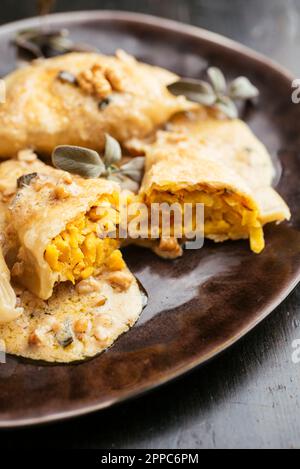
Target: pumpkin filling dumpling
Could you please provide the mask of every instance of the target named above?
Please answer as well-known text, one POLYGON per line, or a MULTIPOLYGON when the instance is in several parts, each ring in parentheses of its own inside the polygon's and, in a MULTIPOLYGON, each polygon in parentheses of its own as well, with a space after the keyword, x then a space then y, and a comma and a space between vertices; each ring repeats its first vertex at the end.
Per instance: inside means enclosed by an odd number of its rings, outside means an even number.
POLYGON ((168 91, 167 86, 178 78, 175 74, 161 68, 139 62, 123 51, 117 51, 115 56, 107 56, 95 53, 72 53, 53 58, 35 61, 25 67, 15 71, 5 78, 6 92, 6 102, 0 105, 0 158, 14 157, 22 148, 33 148, 40 154, 50 155, 57 145, 72 145, 83 146, 99 151, 104 149, 106 132, 124 145, 133 137, 144 138, 155 129, 167 122, 170 117, 178 112, 195 108, 194 104, 189 102, 183 97, 176 97, 168 91))
MULTIPOLYGON (((247 183, 246 178, 233 168, 227 166, 225 153, 222 162, 221 147, 204 141, 196 142, 181 134, 176 136, 163 131, 158 137, 157 141, 146 147, 146 170, 139 197, 141 201, 149 205, 156 203, 164 203, 171 204, 178 203, 182 206, 186 204, 204 204, 204 236, 217 242, 221 242, 226 240, 249 239, 251 251, 259 254, 265 247, 263 228, 264 224, 271 222, 280 222, 290 217, 289 209, 276 191, 267 183, 253 187, 247 183)), ((155 252, 165 257, 176 257, 182 253, 175 236, 171 242, 162 238, 164 233, 160 233, 161 238, 160 247, 154 246, 155 252)), ((180 241, 184 241, 185 232, 182 237, 180 241)))
POLYGON ((106 232, 118 221, 118 213, 115 207, 121 195, 125 204, 129 194, 120 194, 118 185, 95 179, 96 192, 80 178, 74 178, 39 161, 31 151, 23 151, 17 157, 0 164, 0 264, 1 268, 0 283, 0 339, 7 353, 37 360, 67 363, 95 356, 108 348, 123 333, 133 326, 142 311, 145 299, 136 280, 125 264, 118 249, 119 240, 110 238, 99 238, 96 233, 101 234, 101 221, 106 232), (51 296, 46 300, 40 298, 23 286, 30 271, 34 272, 35 281, 30 287, 37 292, 39 284, 50 289, 53 278, 59 284, 54 287, 51 296), (65 228, 59 232, 60 227, 54 227, 59 212, 65 218, 65 228), (92 195, 83 206, 74 197, 84 197, 84 188, 92 195), (41 242, 46 236, 41 228, 43 223, 48 231, 48 244, 43 248, 41 242), (35 244, 30 245, 31 236, 30 227, 38 230, 35 244), (23 227, 22 235, 17 238, 14 227, 23 227), (12 279, 6 261, 11 265, 15 264, 12 279), (38 276, 43 274, 48 283, 41 282, 38 276), (28 264, 22 266, 22 259, 29 259, 28 264), (24 277, 18 275, 23 267, 25 272, 24 277), (68 276, 73 282, 62 282, 68 276), (35 192, 40 194, 40 200, 36 200, 35 192), (93 270, 93 276, 84 277, 93 270), (20 218, 17 224, 16 217, 20 218))
POLYGON ((79 177, 73 177, 68 173, 51 168, 50 174, 35 173, 27 175, 19 180, 19 189, 9 208, 10 215, 7 230, 17 234, 17 249, 16 258, 12 268, 12 276, 32 292, 42 299, 49 299, 56 283, 68 281, 75 282, 86 279, 92 275, 97 275, 106 270, 114 271, 121 270, 125 265, 119 250, 120 242, 117 238, 119 219, 119 202, 126 203, 128 195, 123 196, 117 183, 110 181, 98 179, 83 179, 79 177))
MULTIPOLYGON (((46 249, 47 260, 52 269, 60 272, 64 271, 69 280, 75 281, 81 278, 86 278, 94 267, 100 266, 119 245, 115 239, 100 239, 97 234, 99 220, 107 220, 105 230, 107 231, 118 222, 118 213, 114 207, 119 204, 119 193, 114 197, 109 195, 100 197, 97 203, 87 214, 82 214, 73 221, 67 224, 66 229, 53 240, 46 249), (72 270, 76 267, 75 271, 72 277, 72 270), (111 214, 111 220, 108 219, 111 214)), ((45 164, 30 150, 20 152, 17 159, 8 160, 0 164, 0 190, 3 206, 5 210, 17 192, 17 180, 27 174, 38 174, 51 176, 55 178, 59 175, 62 184, 61 173, 52 167, 45 164)), ((117 251, 110 261, 110 265, 114 265, 122 264, 121 253, 117 251)), ((62 196, 67 187, 60 184, 56 189, 55 197, 59 199, 60 191, 62 196)), ((64 179, 70 182, 70 176, 65 174, 64 179)), ((6 243, 12 244, 11 240, 5 239, 6 243)), ((6 222, 4 218, 2 225, 4 228, 6 222)), ((49 188, 50 181, 46 182, 49 188)), ((41 186, 41 180, 37 183, 41 186)), ((34 177, 32 181, 34 188, 34 177)))

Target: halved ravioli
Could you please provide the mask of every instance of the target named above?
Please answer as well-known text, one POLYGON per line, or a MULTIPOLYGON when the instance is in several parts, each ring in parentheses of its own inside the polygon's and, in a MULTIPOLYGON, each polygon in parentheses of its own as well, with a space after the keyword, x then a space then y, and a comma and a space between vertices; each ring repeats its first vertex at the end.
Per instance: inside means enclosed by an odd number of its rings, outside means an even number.
POLYGON ((19 189, 9 208, 10 216, 8 231, 16 233, 18 241, 18 250, 17 259, 12 268, 12 276, 40 298, 45 299, 50 298, 55 284, 61 282, 70 281, 74 283, 100 273, 104 270, 118 270, 125 265, 119 250, 120 243, 117 237, 117 229, 119 222, 119 208, 121 201, 120 189, 118 184, 106 180, 96 179, 84 179, 77 177, 72 178, 69 173, 52 169, 51 174, 36 173, 28 174, 19 179, 19 189))
POLYGON ((22 181, 21 177, 26 176, 23 182, 29 180, 27 175, 33 175, 42 174, 46 175, 57 174, 54 168, 43 163, 32 150, 28 149, 19 152, 16 158, 5 161, 0 164, 0 218, 1 246, 10 270, 15 262, 19 247, 19 243, 17 235, 12 225, 11 220, 14 214, 8 208, 15 196, 18 190, 18 180, 22 181))
MULTIPOLYGON (((40 242, 46 235, 38 223, 44 221, 51 233, 51 222, 57 219, 49 219, 49 214, 57 215, 64 212, 63 219, 72 218, 72 209, 68 206, 57 207, 60 197, 65 194, 61 188, 69 189, 72 194, 65 199, 81 195, 80 189, 84 190, 85 185, 78 177, 76 183, 68 175, 42 163, 30 150, 19 153, 17 160, 12 159, 0 164, 0 195, 2 199, 0 206, 0 269, 0 334, 1 346, 7 353, 42 361, 67 363, 95 356, 113 344, 116 339, 136 322, 145 304, 145 296, 131 272, 127 268, 118 249, 107 250, 102 258, 103 264, 94 265, 93 275, 85 279, 82 274, 75 285, 70 282, 62 282, 54 287, 50 298, 46 300, 40 298, 19 283, 29 284, 35 292, 40 286, 48 291, 53 281, 52 276, 61 276, 58 281, 63 280, 63 275, 51 269, 42 253, 40 242), (4 258, 16 266, 12 269, 18 271, 20 265, 28 255, 29 265, 23 265, 26 277, 16 275, 13 279, 19 282, 11 284, 10 272, 4 258), (24 243, 20 245, 20 238, 16 235, 15 228, 26 224, 22 230, 24 243), (40 231, 36 233, 35 243, 30 243, 31 234, 36 229, 40 231), (41 198, 37 201, 31 190, 41 192, 41 198), (45 272, 47 277, 41 280, 37 277, 45 272), (11 211, 8 208, 16 195, 11 211), (17 223, 15 219, 17 212, 20 218, 17 223), (28 278, 32 271, 34 278, 28 278), (47 209, 48 205, 53 205, 52 209, 47 209), (48 202, 45 192, 47 186, 48 202), (37 285, 32 281, 37 278, 37 285), (17 210, 12 209, 18 205, 17 210)), ((92 201, 103 197, 103 189, 108 198, 118 192, 118 186, 109 184, 105 185, 100 180, 95 191, 90 190, 92 201)), ((60 246, 61 234, 57 237, 48 236, 50 245, 60 246)), ((89 243, 87 252, 83 246, 82 250, 90 261, 89 252, 94 250, 93 243, 89 243)), ((81 218, 91 211, 88 194, 86 203, 89 208, 81 218)), ((74 229, 72 225, 67 224, 72 236, 74 229)), ((85 234, 91 233, 86 226, 85 234)), ((77 208, 82 207, 77 199, 77 208)), ((111 207, 106 202, 105 210, 111 207)), ((69 242, 74 245, 74 240, 69 242)))
POLYGON ((54 284, 68 280, 74 283, 107 269, 113 271, 125 267, 119 247, 121 242, 117 239, 119 220, 119 208, 130 201, 131 194, 127 191, 120 192, 119 184, 99 179, 84 179, 56 169, 41 162, 31 150, 19 152, 17 159, 11 159, 0 164, 0 195, 5 209, 3 213, 3 224, 2 248, 13 277, 43 299, 50 298, 54 284))
POLYGON ((51 298, 46 301, 38 298, 30 292, 19 287, 15 288, 19 304, 24 312, 18 318, 6 324, 0 324, 0 338, 5 347, 7 353, 36 360, 66 363, 83 360, 94 356, 102 352, 113 344, 116 339, 134 325, 143 309, 145 298, 132 274, 124 267, 121 271, 103 274, 97 277, 86 280, 75 286, 69 283, 60 284, 55 289, 51 298))
MULTIPOLYGON (((290 218, 290 212, 286 204, 270 185, 271 173, 270 167, 266 172, 261 184, 254 185, 248 177, 246 172, 238 169, 238 165, 228 161, 227 156, 228 146, 212 143, 204 138, 196 141, 187 134, 172 132, 160 132, 156 142, 146 147, 146 171, 139 197, 149 206, 154 203, 180 204, 182 208, 185 203, 194 204, 199 203, 204 205, 204 233, 206 237, 217 242, 249 238, 251 250, 257 254, 264 249, 264 241, 263 224, 270 222, 279 222, 290 218)), ((164 256, 164 250, 170 255, 169 251, 180 252, 175 242, 162 239, 160 254, 164 256)))
POLYGON ((176 80, 176 75, 166 70, 138 62, 123 51, 118 51, 116 56, 107 56, 94 53, 74 53, 50 59, 34 61, 31 65, 14 72, 5 79, 6 89, 6 102, 0 105, 0 157, 15 156, 18 151, 24 148, 31 147, 41 153, 49 155, 57 145, 65 144, 85 146, 101 152, 105 142, 105 133, 108 133, 124 144, 132 137, 142 138, 164 123, 175 113, 196 107, 183 97, 175 97, 167 90, 167 85, 176 80))

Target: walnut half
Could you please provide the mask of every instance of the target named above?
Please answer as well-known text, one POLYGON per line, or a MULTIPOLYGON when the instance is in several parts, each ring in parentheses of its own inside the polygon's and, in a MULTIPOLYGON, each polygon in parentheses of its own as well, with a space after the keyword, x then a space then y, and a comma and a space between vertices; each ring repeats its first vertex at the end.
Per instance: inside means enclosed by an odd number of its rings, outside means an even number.
POLYGON ((107 278, 112 287, 120 292, 127 291, 131 285, 133 281, 133 277, 130 273, 122 271, 119 271, 115 272, 111 272, 108 276, 107 278))

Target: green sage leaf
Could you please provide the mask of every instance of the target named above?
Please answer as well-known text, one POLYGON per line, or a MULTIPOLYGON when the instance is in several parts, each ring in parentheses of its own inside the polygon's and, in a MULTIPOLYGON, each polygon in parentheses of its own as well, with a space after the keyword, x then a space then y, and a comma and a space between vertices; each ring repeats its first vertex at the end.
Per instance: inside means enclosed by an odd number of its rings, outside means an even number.
POLYGON ((23 175, 17 179, 17 188, 22 188, 26 186, 29 186, 32 180, 36 178, 39 175, 35 172, 33 173, 31 173, 23 175))
POLYGON ((248 78, 244 77, 239 77, 233 81, 230 85, 229 90, 229 94, 231 98, 239 100, 243 100, 252 99, 258 96, 259 94, 259 90, 252 84, 248 78))
POLYGON ((17 33, 17 34, 14 40, 15 45, 16 45, 19 50, 24 51, 30 54, 35 58, 39 58, 43 57, 43 53, 40 45, 36 41, 36 31, 32 30, 27 30, 17 33))
POLYGON ((67 29, 45 31, 39 28, 37 29, 29 29, 18 32, 14 40, 16 46, 20 55, 24 56, 24 58, 28 59, 27 55, 37 58, 45 57, 50 57, 71 52, 96 52, 96 48, 83 44, 74 42, 68 37, 69 33, 67 29))
POLYGON ((105 146, 104 161, 105 165, 109 167, 109 166, 113 165, 118 162, 122 159, 122 151, 119 142, 108 134, 105 134, 106 143, 105 146))
POLYGON ((206 106, 210 106, 214 104, 216 100, 216 95, 211 85, 202 80, 186 79, 182 79, 170 85, 169 84, 168 88, 170 92, 177 96, 183 95, 190 100, 206 106))
POLYGON ((99 110, 103 111, 104 110, 110 105, 111 101, 112 100, 108 97, 103 99, 98 103, 99 110))
POLYGON ((133 158, 127 163, 121 166, 120 171, 122 174, 128 177, 134 181, 138 183, 140 183, 142 180, 144 172, 145 161, 145 157, 137 157, 133 158))
POLYGON ((113 173, 107 177, 107 179, 115 182, 119 183, 121 187, 123 190, 125 189, 135 193, 137 193, 141 184, 138 183, 126 176, 121 173, 113 173))
POLYGON ((225 97, 221 99, 215 104, 215 108, 222 112, 224 115, 230 119, 234 119, 238 118, 238 110, 234 102, 229 98, 225 97))
POLYGON ((56 335, 56 339, 60 346, 64 348, 68 347, 68 346, 74 342, 74 334, 71 320, 66 320, 63 325, 62 329, 57 332, 56 335))
POLYGON ((226 94, 226 90, 227 86, 225 77, 223 73, 219 68, 215 67, 210 67, 207 72, 207 74, 212 84, 213 88, 218 95, 224 95, 225 92, 226 94))
POLYGON ((96 178, 104 174, 106 170, 105 165, 96 151, 81 147, 64 145, 56 147, 52 155, 52 161, 54 166, 59 169, 88 178, 96 178))

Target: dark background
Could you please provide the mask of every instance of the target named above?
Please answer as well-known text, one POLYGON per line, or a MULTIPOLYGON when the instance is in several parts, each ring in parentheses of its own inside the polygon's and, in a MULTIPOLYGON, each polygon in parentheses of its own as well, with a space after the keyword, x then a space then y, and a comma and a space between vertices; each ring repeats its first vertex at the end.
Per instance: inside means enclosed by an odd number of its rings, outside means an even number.
MULTIPOLYGON (((300 338, 300 287, 262 324, 229 351, 206 366, 175 382, 133 401, 94 415, 63 423, 41 428, 0 433, 0 447, 7 448, 142 448, 300 448, 300 366, 292 363, 292 341, 300 338)), ((147 13, 167 17, 200 26, 218 32, 241 42, 273 58, 300 77, 300 0, 95 0, 58 0, 56 11, 92 9, 116 9, 147 13)), ((35 11, 35 0, 1 0, 0 19, 2 23, 33 15, 35 11)))
MULTIPOLYGON (((117 9, 151 14, 166 17, 206 28, 225 35, 248 45, 272 57, 296 72, 300 72, 299 48, 300 44, 300 0, 295 0, 57 0, 55 11, 67 11, 95 9, 117 9)), ((0 0, 0 23, 11 21, 35 15, 36 0, 0 0)))

